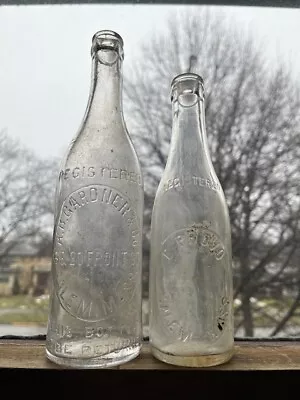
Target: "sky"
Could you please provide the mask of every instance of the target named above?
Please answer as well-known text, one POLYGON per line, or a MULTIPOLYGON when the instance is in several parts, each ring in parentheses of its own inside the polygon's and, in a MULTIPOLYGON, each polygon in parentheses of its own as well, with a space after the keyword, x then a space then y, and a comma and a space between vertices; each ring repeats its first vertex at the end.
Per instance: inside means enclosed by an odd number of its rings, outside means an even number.
MULTIPOLYGON (((45 6, 0 6, 0 130, 4 129, 10 136, 19 140, 23 145, 32 150, 41 158, 62 157, 78 129, 86 107, 90 86, 91 60, 90 56, 91 38, 96 31, 103 29, 111 29, 116 31, 123 37, 125 54, 124 65, 134 62, 139 53, 140 46, 151 38, 152 33, 158 30, 163 30, 164 24, 171 11, 192 6, 130 5, 75 5, 45 6)), ((249 7, 210 7, 216 10, 221 9, 231 16, 233 23, 252 31, 258 42, 264 41, 266 53, 275 62, 279 56, 292 68, 296 78, 300 75, 300 9, 265 8, 249 7)))

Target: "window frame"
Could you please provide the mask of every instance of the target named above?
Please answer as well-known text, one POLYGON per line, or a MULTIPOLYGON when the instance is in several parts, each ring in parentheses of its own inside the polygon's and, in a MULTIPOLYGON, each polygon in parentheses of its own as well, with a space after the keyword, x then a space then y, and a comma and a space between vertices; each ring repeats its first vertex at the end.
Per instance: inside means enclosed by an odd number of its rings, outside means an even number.
POLYGON ((105 5, 122 4, 126 4, 130 5, 137 4, 160 5, 198 5, 231 6, 265 7, 295 8, 299 8, 300 6, 299 0, 0 0, 0 5, 12 6, 13 5, 23 6, 34 5, 69 5, 92 4, 101 4, 105 5))
MULTIPOLYGON (((123 368, 114 369, 72 370, 59 368, 53 364, 51 368, 45 369, 37 365, 29 369, 25 361, 20 357, 19 366, 3 366, 3 359, 1 355, 1 349, 6 349, 6 358, 9 354, 12 360, 18 358, 18 345, 21 357, 25 348, 32 349, 31 359, 35 357, 34 349, 37 342, 43 347, 45 343, 45 335, 29 336, 21 336, 8 335, 0 337, 0 356, 1 388, 12 388, 12 381, 17 379, 18 384, 13 387, 14 393, 24 394, 24 388, 35 378, 50 395, 59 395, 60 388, 65 388, 68 395, 91 394, 95 395, 106 388, 112 392, 124 396, 124 390, 127 386, 133 398, 135 392, 141 397, 140 391, 157 396, 163 387, 164 395, 175 397, 183 390, 185 396, 189 393, 196 393, 202 396, 205 392, 210 395, 215 394, 223 397, 227 395, 226 390, 236 390, 239 386, 243 391, 239 393, 242 397, 246 385, 249 396, 265 388, 268 395, 279 394, 281 390, 286 394, 286 388, 297 383, 300 369, 300 338, 235 338, 235 345, 245 347, 252 346, 253 352, 253 357, 259 359, 259 350, 271 344, 274 353, 280 354, 282 361, 270 368, 265 366, 263 359, 258 367, 253 369, 249 361, 249 368, 228 368, 226 365, 204 369, 200 368, 181 368, 165 365, 161 366, 153 358, 153 365, 148 368, 143 368, 134 362, 130 362, 123 368), (299 357, 299 364, 290 369, 291 357, 299 357)), ((163 5, 181 4, 188 5, 210 5, 267 7, 300 8, 299 0, 200 0, 70 0, 0 0, 0 6, 60 5, 99 4, 140 4, 163 5)), ((143 345, 149 350, 149 344, 146 338, 143 345)), ((146 355, 142 351, 141 360, 146 355)), ((232 366, 236 362, 233 357, 232 366)))

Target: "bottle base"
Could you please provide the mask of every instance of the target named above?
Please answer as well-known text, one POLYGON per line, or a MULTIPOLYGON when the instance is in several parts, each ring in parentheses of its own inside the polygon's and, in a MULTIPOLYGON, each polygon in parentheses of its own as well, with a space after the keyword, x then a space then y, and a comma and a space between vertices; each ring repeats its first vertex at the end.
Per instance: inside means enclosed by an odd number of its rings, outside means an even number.
POLYGON ((60 357, 51 353, 47 348, 46 351, 46 355, 49 360, 54 363, 61 366, 68 368, 86 369, 107 368, 114 367, 126 363, 135 358, 139 355, 141 349, 141 345, 138 346, 125 348, 116 352, 111 353, 97 357, 79 359, 81 358, 60 357))
POLYGON ((194 354, 188 355, 175 355, 168 352, 164 352, 160 350, 153 346, 151 346, 151 351, 153 356, 159 360, 165 363, 179 366, 190 367, 209 367, 218 365, 223 364, 229 361, 232 357, 234 353, 234 347, 224 353, 216 354, 208 354, 198 355, 194 354))

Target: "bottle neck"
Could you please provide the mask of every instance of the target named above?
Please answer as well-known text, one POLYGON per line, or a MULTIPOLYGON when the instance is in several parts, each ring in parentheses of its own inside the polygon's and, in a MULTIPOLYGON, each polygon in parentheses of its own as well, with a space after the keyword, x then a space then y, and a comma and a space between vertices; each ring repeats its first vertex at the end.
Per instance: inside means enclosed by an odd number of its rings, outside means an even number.
POLYGON ((90 93, 86 113, 86 117, 98 120, 104 117, 105 121, 116 121, 116 117, 119 116, 123 119, 122 98, 122 61, 118 54, 113 50, 104 49, 99 51, 93 56, 92 69, 92 80, 90 93))
POLYGON ((172 103, 173 122, 172 125, 172 134, 169 154, 167 163, 167 167, 176 168, 179 173, 181 169, 186 173, 193 173, 196 166, 202 165, 204 167, 210 165, 210 158, 207 140, 205 121, 205 114, 204 101, 196 94, 188 94, 184 95, 181 95, 181 101, 177 97, 172 103))

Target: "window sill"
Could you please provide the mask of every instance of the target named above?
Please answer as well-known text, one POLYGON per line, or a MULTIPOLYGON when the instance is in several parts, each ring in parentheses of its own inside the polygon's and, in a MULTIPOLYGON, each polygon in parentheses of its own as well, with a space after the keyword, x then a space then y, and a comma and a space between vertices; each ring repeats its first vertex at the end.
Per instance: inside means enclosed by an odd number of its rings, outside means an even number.
MULTIPOLYGON (((300 370, 300 341, 243 341, 235 343, 235 353, 232 359, 225 364, 213 367, 196 369, 169 365, 156 360, 150 353, 150 347, 148 342, 144 342, 141 354, 135 359, 125 364, 109 369, 122 370, 205 370, 230 371, 247 371, 294 370, 300 370)), ((0 369, 8 368, 19 369, 68 369, 60 367, 46 359, 44 341, 36 340, 2 340, 0 342, 0 369)))
POLYGON ((300 341, 296 340, 273 341, 237 340, 235 344, 235 354, 229 363, 218 366, 206 368, 184 368, 165 364, 153 358, 150 352, 149 343, 145 341, 141 354, 136 359, 117 367, 109 369, 94 369, 86 370, 68 369, 57 366, 46 359, 44 340, 0 339, 0 357, 1 393, 5 388, 23 397, 27 393, 41 395, 41 389, 37 390, 38 387, 43 387, 46 394, 54 398, 61 394, 73 399, 98 397, 105 392, 109 391, 111 399, 119 398, 132 400, 134 398, 141 400, 151 397, 151 399, 188 398, 199 397, 204 398, 227 398, 228 393, 239 393, 238 398, 234 395, 228 398, 241 400, 242 394, 246 391, 247 398, 258 400, 262 390, 266 391, 268 399, 286 395, 287 388, 294 386, 298 389, 300 374, 300 341))

